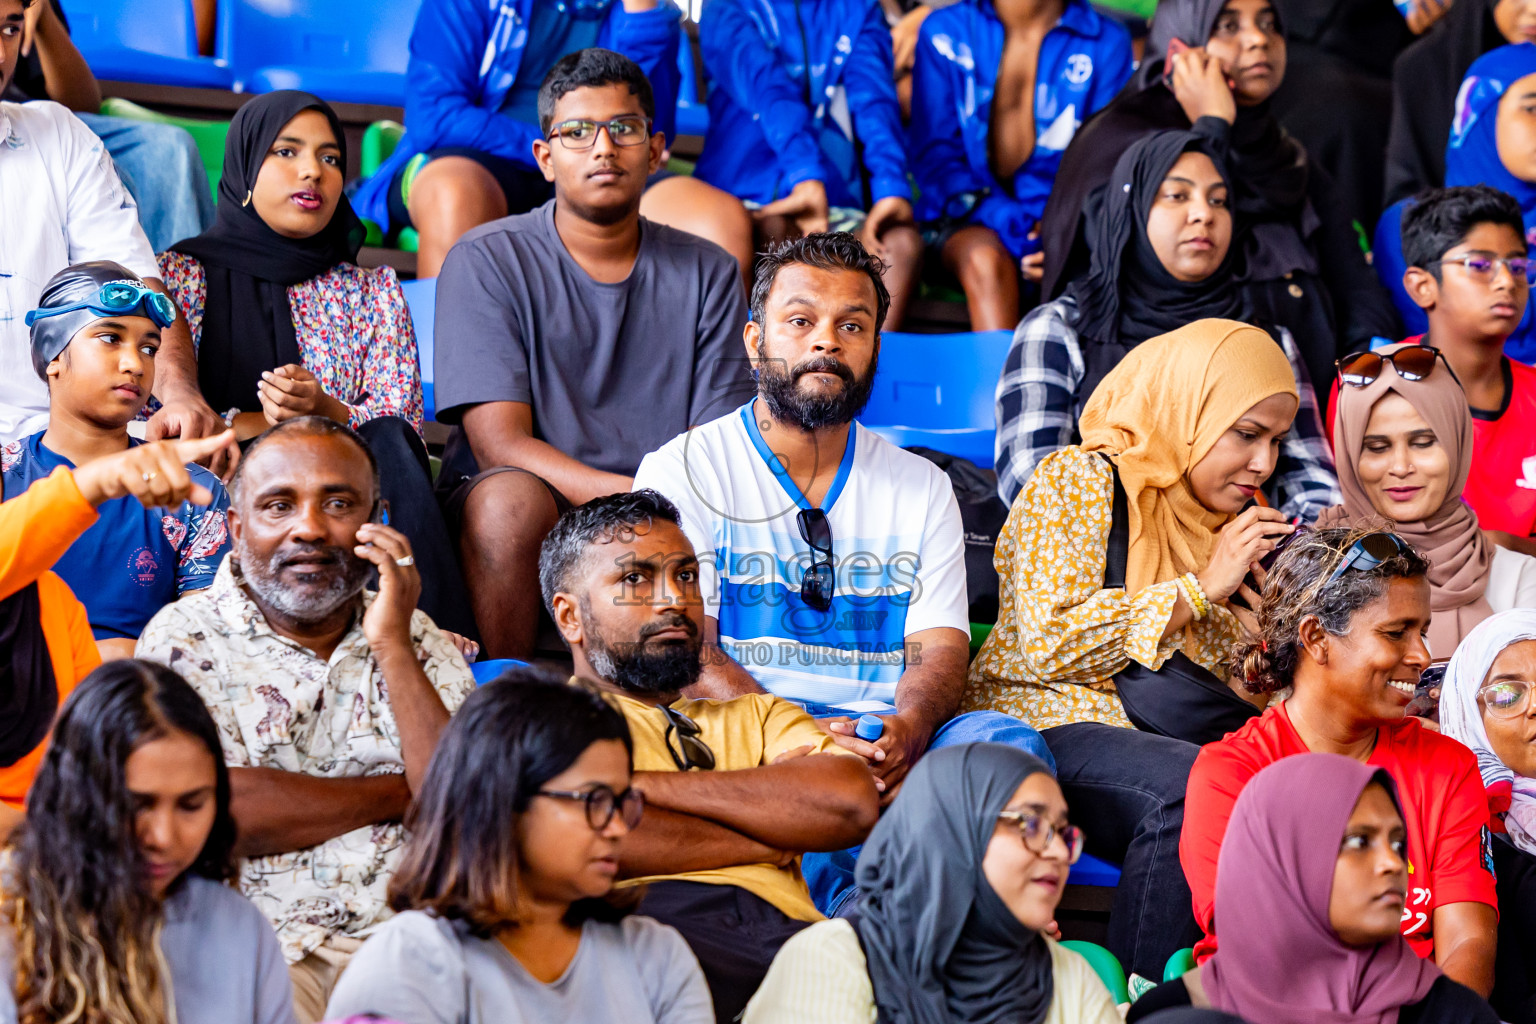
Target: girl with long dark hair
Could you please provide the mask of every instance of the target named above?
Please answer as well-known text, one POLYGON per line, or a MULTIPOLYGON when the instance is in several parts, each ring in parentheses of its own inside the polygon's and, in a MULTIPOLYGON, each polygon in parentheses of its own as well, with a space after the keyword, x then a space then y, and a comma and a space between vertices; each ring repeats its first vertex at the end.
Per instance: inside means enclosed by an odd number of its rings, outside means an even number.
POLYGON ((0 988, 0 1023, 42 1024, 293 1024, 288 972, 271 927, 261 912, 226 884, 233 874, 234 822, 229 812, 230 786, 216 726, 197 694, 173 669, 127 658, 107 663, 85 678, 65 702, 28 799, 27 818, 8 839, 0 879, 0 964, 9 983, 0 988))
POLYGON ((611 899, 622 840, 639 822, 644 801, 631 785, 632 743, 626 721, 603 698, 532 669, 517 669, 470 696, 443 732, 406 821, 411 837, 390 885, 390 905, 398 912, 363 945, 339 980, 327 1009, 329 1020, 370 1013, 418 1024, 580 1024, 604 1019, 639 1024, 710 1024, 715 1018, 708 988, 694 955, 677 931, 648 918, 626 915, 637 900, 611 899))

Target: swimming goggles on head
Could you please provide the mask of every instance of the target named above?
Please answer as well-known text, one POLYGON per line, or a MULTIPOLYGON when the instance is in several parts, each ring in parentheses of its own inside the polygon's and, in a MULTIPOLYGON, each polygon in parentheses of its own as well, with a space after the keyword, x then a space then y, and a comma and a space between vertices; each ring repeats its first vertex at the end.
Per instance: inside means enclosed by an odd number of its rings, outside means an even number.
POLYGON ((29 327, 40 320, 86 309, 103 316, 145 315, 160 327, 168 327, 175 322, 176 310, 170 298, 135 281, 120 280, 109 282, 101 286, 94 298, 63 306, 38 308, 26 313, 25 324, 29 327))

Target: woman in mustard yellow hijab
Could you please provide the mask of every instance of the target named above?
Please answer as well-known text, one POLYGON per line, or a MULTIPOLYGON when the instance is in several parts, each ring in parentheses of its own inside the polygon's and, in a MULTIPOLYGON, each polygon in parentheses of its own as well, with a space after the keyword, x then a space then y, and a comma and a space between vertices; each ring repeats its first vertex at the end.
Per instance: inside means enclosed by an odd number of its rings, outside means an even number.
POLYGON ((1093 854, 1124 865, 1110 921, 1109 946, 1129 970, 1156 981, 1167 958, 1199 937, 1177 852, 1185 784, 1198 747, 1173 727, 1151 732, 1134 727, 1115 685, 1119 675, 1129 696, 1132 675, 1155 693, 1214 701, 1230 719, 1258 713, 1225 688, 1228 656, 1243 627, 1229 604, 1254 564, 1293 530, 1277 511, 1247 505, 1274 470, 1279 447, 1299 407, 1296 381, 1281 347, 1262 330, 1232 321, 1207 319, 1139 344, 1104 378, 1083 409, 1080 444, 1055 452, 1040 463, 1012 507, 993 560, 1000 577, 1000 619, 970 669, 963 708, 1002 710, 1039 729, 1057 760, 1059 780, 1093 854), (1115 515, 1117 480, 1124 503, 1115 515))

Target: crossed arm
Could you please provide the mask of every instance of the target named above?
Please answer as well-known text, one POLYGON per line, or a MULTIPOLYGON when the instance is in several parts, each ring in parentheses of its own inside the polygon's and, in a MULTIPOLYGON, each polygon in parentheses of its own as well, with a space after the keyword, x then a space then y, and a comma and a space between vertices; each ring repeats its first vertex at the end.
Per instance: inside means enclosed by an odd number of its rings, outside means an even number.
POLYGON ((700 772, 641 772, 634 775, 634 785, 643 791, 648 805, 640 826, 627 837, 622 850, 622 871, 628 877, 725 867, 750 863, 781 863, 802 852, 838 850, 861 842, 877 820, 878 802, 872 776, 859 759, 842 755, 810 754, 744 770, 700 772))

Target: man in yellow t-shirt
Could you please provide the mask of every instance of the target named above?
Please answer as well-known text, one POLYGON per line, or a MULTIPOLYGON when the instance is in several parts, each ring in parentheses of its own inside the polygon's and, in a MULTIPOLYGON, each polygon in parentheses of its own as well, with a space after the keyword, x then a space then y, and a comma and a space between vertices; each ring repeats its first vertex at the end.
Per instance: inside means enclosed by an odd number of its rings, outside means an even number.
POLYGON ((718 1021, 731 1021, 745 1007, 779 948, 793 933, 820 918, 799 871, 800 853, 835 850, 861 843, 878 818, 878 796, 864 759, 847 754, 798 706, 768 694, 752 694, 724 701, 688 699, 680 692, 700 677, 705 621, 695 552, 679 526, 676 507, 652 490, 598 498, 565 513, 544 542, 540 560, 540 584, 551 615, 571 648, 576 675, 600 687, 625 716, 633 734, 635 785, 646 796, 645 818, 623 843, 620 869, 628 884, 648 884, 640 911, 676 927, 689 942, 710 984, 718 1021))

